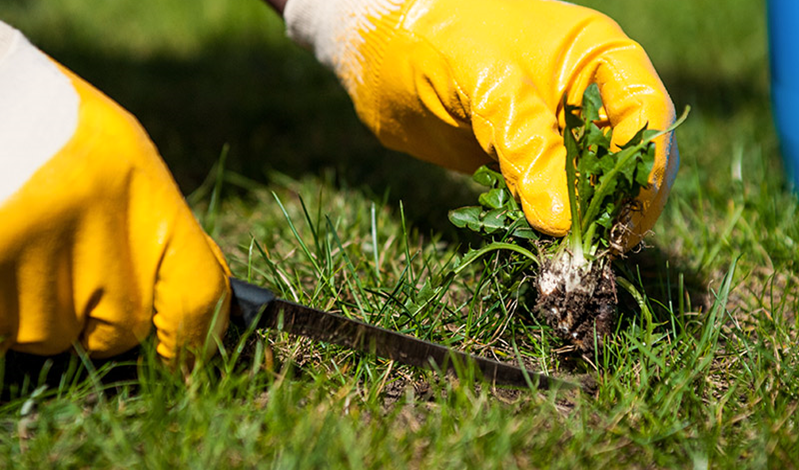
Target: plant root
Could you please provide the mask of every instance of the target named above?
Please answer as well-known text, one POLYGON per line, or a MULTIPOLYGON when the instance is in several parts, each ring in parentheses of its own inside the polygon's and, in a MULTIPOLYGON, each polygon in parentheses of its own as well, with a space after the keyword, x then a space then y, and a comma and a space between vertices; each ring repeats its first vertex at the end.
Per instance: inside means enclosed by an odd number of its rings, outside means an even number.
POLYGON ((615 277, 608 259, 599 260, 584 266, 577 266, 572 263, 571 256, 567 253, 544 263, 537 279, 538 297, 536 309, 545 319, 559 337, 567 341, 578 350, 587 356, 592 357, 597 349, 601 351, 605 338, 613 333, 616 327, 618 298, 616 294, 615 277))

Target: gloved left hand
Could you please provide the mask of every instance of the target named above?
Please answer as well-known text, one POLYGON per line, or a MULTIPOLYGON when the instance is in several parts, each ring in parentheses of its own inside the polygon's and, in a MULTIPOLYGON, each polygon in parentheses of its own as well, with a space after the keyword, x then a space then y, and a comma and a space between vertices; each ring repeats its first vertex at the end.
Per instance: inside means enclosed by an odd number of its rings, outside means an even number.
POLYGON ((55 355, 78 344, 92 357, 110 357, 135 347, 156 329, 158 354, 170 362, 182 351, 206 356, 215 350, 214 335, 220 335, 227 328, 230 297, 227 264, 218 248, 199 226, 155 148, 137 120, 110 99, 32 46, 22 34, 0 21, 0 253, 0 356, 9 349, 39 355, 55 355))

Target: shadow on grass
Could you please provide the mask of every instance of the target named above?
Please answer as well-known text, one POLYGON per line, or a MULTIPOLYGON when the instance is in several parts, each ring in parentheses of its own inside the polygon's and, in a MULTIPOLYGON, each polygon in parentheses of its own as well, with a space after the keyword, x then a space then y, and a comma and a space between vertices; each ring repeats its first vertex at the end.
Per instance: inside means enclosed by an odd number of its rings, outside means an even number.
MULTIPOLYGON (((708 311, 714 301, 709 291, 709 280, 705 273, 696 270, 689 260, 676 257, 656 246, 637 253, 633 253, 619 263, 623 268, 624 273, 617 270, 617 275, 624 276, 641 290, 649 300, 656 321, 670 326, 672 313, 679 315, 683 313, 691 314, 708 311)), ((622 312, 641 312, 634 298, 623 289, 618 289, 619 302, 622 312)), ((624 315, 620 319, 623 327, 633 320, 640 321, 624 315)))
POLYGON ((200 184, 219 157, 223 146, 230 145, 226 168, 266 185, 270 172, 279 172, 298 179, 305 174, 319 175, 333 168, 340 185, 365 189, 379 200, 387 194, 390 203, 403 201, 410 221, 423 230, 441 231, 450 236, 454 235, 445 214, 450 209, 474 203, 476 194, 456 182, 440 168, 385 149, 357 118, 350 100, 333 75, 319 65, 310 54, 293 47, 283 48, 232 42, 222 42, 204 50, 202 55, 188 59, 165 57, 144 60, 104 56, 93 50, 59 49, 57 44, 47 48, 49 53, 117 101, 139 119, 158 147, 184 193, 188 194, 200 184))
POLYGON ((99 384, 103 386, 104 393, 114 394, 115 390, 113 384, 128 385, 134 384, 138 378, 137 362, 141 354, 141 347, 135 349, 109 359, 91 361, 91 372, 78 356, 70 352, 47 357, 11 351, 7 351, 0 361, 2 368, 2 380, 0 392, 0 403, 5 403, 19 398, 28 396, 38 388, 44 386, 49 390, 67 390, 86 381, 95 373, 99 384))

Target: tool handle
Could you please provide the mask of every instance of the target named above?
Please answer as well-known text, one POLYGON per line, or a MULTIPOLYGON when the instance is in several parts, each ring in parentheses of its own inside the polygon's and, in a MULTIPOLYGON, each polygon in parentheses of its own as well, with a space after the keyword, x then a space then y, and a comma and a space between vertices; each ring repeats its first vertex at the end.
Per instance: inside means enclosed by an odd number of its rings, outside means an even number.
POLYGON ((231 322, 245 328, 251 327, 258 319, 269 303, 276 299, 275 294, 269 290, 231 277, 230 282, 233 296, 231 306, 233 313, 231 316, 231 322))

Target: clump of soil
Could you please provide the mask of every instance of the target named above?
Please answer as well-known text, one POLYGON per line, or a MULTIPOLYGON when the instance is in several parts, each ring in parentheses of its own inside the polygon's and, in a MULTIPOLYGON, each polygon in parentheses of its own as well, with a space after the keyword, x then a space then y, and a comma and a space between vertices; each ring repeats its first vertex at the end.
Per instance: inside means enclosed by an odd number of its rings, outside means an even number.
POLYGON ((573 260, 568 252, 544 262, 536 281, 538 296, 536 308, 559 337, 569 342, 575 349, 588 356, 592 356, 597 348, 601 350, 605 338, 613 333, 616 327, 618 298, 616 294, 615 277, 609 262, 597 262, 580 265, 573 260))

